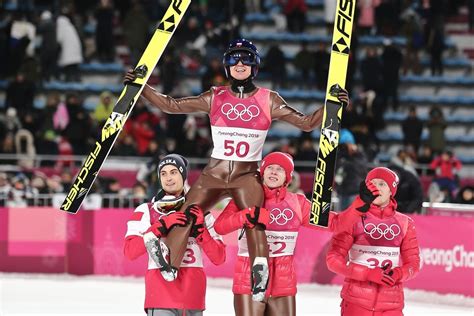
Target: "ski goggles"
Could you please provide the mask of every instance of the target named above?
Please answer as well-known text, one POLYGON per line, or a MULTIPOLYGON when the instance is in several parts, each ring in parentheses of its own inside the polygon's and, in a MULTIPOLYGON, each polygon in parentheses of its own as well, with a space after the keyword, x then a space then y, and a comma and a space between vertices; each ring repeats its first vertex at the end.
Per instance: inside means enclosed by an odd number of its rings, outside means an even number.
POLYGON ((234 66, 238 64, 240 60, 244 65, 251 66, 257 65, 257 62, 255 54, 245 51, 235 51, 229 53, 224 56, 224 64, 227 66, 234 66))

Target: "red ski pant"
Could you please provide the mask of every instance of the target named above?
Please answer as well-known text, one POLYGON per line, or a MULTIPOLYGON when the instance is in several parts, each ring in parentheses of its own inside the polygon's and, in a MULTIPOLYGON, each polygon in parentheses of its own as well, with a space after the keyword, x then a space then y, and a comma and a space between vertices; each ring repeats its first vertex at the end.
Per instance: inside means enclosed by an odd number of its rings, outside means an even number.
POLYGON ((403 316, 403 314, 402 310, 375 311, 370 310, 360 307, 360 306, 343 300, 341 303, 341 316, 403 316))

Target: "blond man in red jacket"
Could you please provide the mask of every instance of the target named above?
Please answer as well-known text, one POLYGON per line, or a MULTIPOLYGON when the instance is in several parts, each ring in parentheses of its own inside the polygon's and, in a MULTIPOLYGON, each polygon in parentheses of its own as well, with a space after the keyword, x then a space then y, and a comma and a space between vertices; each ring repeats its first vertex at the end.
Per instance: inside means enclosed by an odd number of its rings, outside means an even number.
POLYGON ((287 191, 287 187, 291 180, 294 167, 292 156, 281 152, 273 152, 264 157, 261 164, 260 171, 262 177, 265 201, 262 207, 256 213, 254 208, 241 211, 234 201, 230 202, 216 220, 214 228, 220 234, 227 234, 233 231, 258 224, 266 225, 266 233, 269 250, 269 265, 270 275, 268 287, 265 293, 265 299, 261 302, 253 301, 251 297, 251 282, 249 276, 251 266, 245 233, 238 243, 238 254, 233 281, 234 309, 237 316, 292 316, 296 315, 296 304, 297 282, 294 261, 294 252, 300 227, 304 226, 309 228, 326 231, 335 231, 342 230, 342 226, 351 224, 360 217, 360 213, 355 211, 347 216, 331 212, 328 229, 308 224, 311 205, 303 194, 297 194, 287 191))
POLYGON ((404 304, 403 282, 415 277, 420 270, 420 262, 419 249, 416 232, 413 220, 407 216, 396 211, 397 204, 394 198, 399 181, 397 174, 388 168, 380 167, 371 170, 367 175, 365 181, 361 182, 359 195, 349 208, 367 213, 347 229, 334 235, 327 256, 327 265, 330 270, 345 277, 344 285, 341 291, 342 302, 341 311, 341 316, 402 316, 404 304))

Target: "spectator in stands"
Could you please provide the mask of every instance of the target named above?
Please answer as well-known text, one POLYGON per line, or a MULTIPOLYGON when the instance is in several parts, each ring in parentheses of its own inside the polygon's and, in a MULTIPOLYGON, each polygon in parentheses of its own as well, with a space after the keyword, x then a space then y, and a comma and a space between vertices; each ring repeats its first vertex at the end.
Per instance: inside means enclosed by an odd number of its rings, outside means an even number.
POLYGON ((123 131, 119 137, 117 144, 113 147, 113 155, 122 156, 136 156, 137 152, 137 149, 135 140, 133 136, 125 131, 123 131))
POLYGON ((42 174, 34 174, 31 180, 31 187, 37 190, 38 194, 49 194, 50 192, 50 190, 46 182, 46 175, 42 174))
POLYGON ((133 66, 137 65, 140 58, 145 49, 149 39, 151 23, 143 7, 142 3, 138 0, 134 0, 130 9, 126 13, 124 20, 122 24, 123 34, 127 44, 127 46, 130 51, 130 59, 129 63, 133 66))
POLYGON ((0 114, 0 139, 5 136, 5 135, 10 134, 14 136, 22 127, 21 123, 18 117, 18 113, 16 109, 14 108, 8 108, 5 114, 1 113, 0 114))
POLYGON ((78 33, 74 25, 68 16, 64 15, 60 15, 57 19, 56 30, 58 43, 60 46, 60 51, 58 59, 58 65, 65 77, 65 81, 80 81, 79 70, 78 65, 83 62, 82 44, 78 33))
POLYGON ((444 150, 441 155, 436 157, 430 164, 430 168, 434 170, 436 174, 434 181, 439 185, 441 190, 448 189, 451 198, 458 185, 458 174, 462 167, 460 160, 456 158, 450 150, 444 150))
POLYGON ((451 203, 452 201, 451 195, 448 189, 444 189, 442 190, 439 185, 435 182, 432 182, 429 187, 428 190, 428 194, 429 202, 432 203, 451 203))
POLYGON ((71 145, 74 155, 85 155, 89 150, 88 142, 91 136, 91 132, 92 124, 90 116, 83 107, 82 102, 76 93, 69 93, 66 97, 66 106, 69 117, 69 122, 64 131, 64 135, 71 145))
POLYGON ((376 92, 376 94, 379 94, 384 84, 383 79, 383 66, 377 52, 376 48, 372 47, 368 47, 366 50, 366 54, 360 65, 360 69, 363 88, 364 91, 368 91, 371 90, 376 92))
POLYGON ((443 63, 442 58, 443 52, 446 48, 445 41, 444 30, 444 26, 441 19, 437 19, 434 25, 430 25, 427 41, 427 47, 431 57, 430 65, 431 69, 431 75, 434 76, 438 75, 441 76, 443 75, 443 63))
POLYGON ((47 82, 54 78, 58 79, 57 64, 58 55, 60 48, 57 40, 56 27, 56 23, 54 18, 50 11, 43 11, 41 15, 41 19, 40 23, 38 27, 38 33, 41 37, 40 55, 41 73, 41 78, 43 82, 47 82))
POLYGON ((130 206, 136 207, 137 206, 147 201, 147 191, 146 187, 143 184, 137 183, 135 184, 134 184, 131 191, 132 197, 132 202, 130 206))
POLYGON ((102 127, 112 111, 115 103, 112 94, 108 91, 103 91, 100 96, 100 100, 95 109, 93 115, 94 120, 95 120, 98 125, 98 126, 102 127))
POLYGON ((284 13, 287 17, 287 21, 288 31, 295 33, 300 33, 304 32, 306 25, 306 13, 308 9, 306 4, 304 0, 288 0, 284 8, 284 13))
POLYGON ((466 186, 465 186, 460 189, 454 202, 456 203, 465 204, 474 204, 474 188, 472 185, 468 185, 466 186))
MULTIPOLYGON (((302 133, 300 137, 299 144, 295 157, 295 160, 308 162, 309 161, 315 161, 317 157, 317 152, 314 146, 314 142, 312 138, 311 133, 302 133)), ((314 171, 314 166, 298 167, 296 169, 301 172, 304 171, 314 171)))
POLYGON ((201 78, 201 89, 203 92, 209 90, 213 86, 218 86, 223 85, 227 83, 227 81, 220 59, 216 58, 212 58, 206 68, 206 71, 201 78))
POLYGON ((337 1, 329 0, 324 0, 324 19, 326 26, 326 31, 327 35, 331 35, 332 37, 333 32, 335 15, 337 6, 337 1))
POLYGON ((375 22, 375 7, 380 4, 380 0, 364 0, 357 2, 358 10, 358 15, 357 28, 362 35, 370 35, 374 34, 375 28, 374 30, 375 22))
POLYGON ((403 67, 403 74, 406 75, 410 69, 414 74, 418 74, 421 72, 421 68, 419 60, 419 50, 424 47, 424 42, 423 31, 421 23, 421 19, 419 15, 409 6, 402 14, 402 18, 403 22, 401 33, 407 38, 405 56, 403 67))
POLYGON ((269 73, 272 89, 276 89, 285 87, 286 75, 286 60, 285 56, 283 52, 277 43, 273 43, 268 50, 265 58, 263 67, 262 72, 269 73))
POLYGON ((37 189, 33 188, 29 185, 30 181, 26 175, 21 172, 11 179, 12 187, 8 195, 8 200, 5 206, 12 207, 26 207, 30 201, 34 196, 38 194, 37 189))
POLYGON ((423 200, 423 192, 421 183, 417 175, 396 164, 389 164, 388 168, 397 173, 399 178, 399 182, 397 190, 395 197, 397 202, 397 210, 402 213, 408 214, 415 213, 421 213, 422 206, 423 200))
POLYGON ((21 65, 27 57, 33 57, 35 44, 36 28, 27 18, 26 14, 20 10, 13 13, 13 20, 11 24, 9 37, 8 48, 9 55, 8 57, 9 75, 15 75, 20 69, 21 65))
POLYGON ((414 149, 417 153, 420 147, 423 128, 423 123, 417 116, 416 107, 410 105, 407 118, 402 122, 403 142, 405 146, 412 145, 414 149))
POLYGON ((107 184, 105 186, 103 202, 103 207, 107 208, 118 207, 129 207, 129 205, 122 205, 122 201, 127 195, 122 188, 121 184, 118 180, 114 178, 106 179, 107 184))
MULTIPOLYGON (((46 179, 47 184, 50 192, 54 194, 55 193, 62 193, 66 191, 61 183, 61 177, 57 175, 52 175, 46 179)), ((69 182, 69 186, 71 185, 69 182)))
POLYGON ((8 176, 5 172, 0 172, 0 207, 4 207, 5 206, 8 195, 11 189, 11 186, 9 181, 8 176))
POLYGON ((114 27, 114 14, 113 5, 110 0, 100 0, 98 7, 95 12, 95 18, 97 22, 95 32, 95 40, 97 56, 100 62, 111 62, 114 60, 115 50, 114 35, 113 31, 114 27))
POLYGON ((330 53, 328 52, 326 43, 320 42, 316 51, 314 52, 313 61, 314 68, 313 68, 316 81, 316 85, 317 89, 324 91, 326 90, 327 81, 329 69, 330 59, 330 53))
POLYGON ((379 5, 375 9, 376 27, 378 35, 387 36, 393 36, 398 34, 400 25, 399 19, 400 11, 400 1, 386 0, 381 0, 379 5))
POLYGON ((6 95, 5 108, 14 108, 20 113, 31 112, 33 108, 33 103, 36 90, 34 82, 33 82, 26 77, 24 73, 20 71, 16 75, 14 80, 9 82, 6 91, 6 95))
POLYGON ((306 41, 302 41, 300 50, 298 51, 293 60, 294 66, 301 76, 300 89, 304 87, 309 88, 310 86, 310 72, 313 68, 313 56, 312 52, 308 50, 308 44, 306 41))
POLYGON ((355 143, 355 139, 351 132, 346 129, 342 129, 340 133, 340 145, 337 157, 335 177, 336 187, 337 194, 339 198, 339 210, 345 210, 352 202, 359 192, 359 183, 364 180, 367 173, 367 166, 368 162, 366 156, 359 146, 355 143))
POLYGON ((440 106, 435 105, 430 108, 429 114, 429 119, 427 125, 429 133, 428 137, 427 144, 432 150, 434 154, 439 154, 444 151, 445 147, 446 147, 445 132, 447 125, 446 121, 445 121, 443 112, 440 106))
POLYGON ((394 45, 390 39, 384 39, 383 43, 384 45, 384 49, 381 57, 382 59, 384 91, 383 92, 384 96, 384 100, 385 106, 388 106, 388 102, 391 98, 392 102, 392 109, 397 110, 399 105, 398 94, 399 80, 399 76, 400 68, 403 58, 403 56, 399 48, 394 45))
POLYGON ((180 64, 179 59, 174 48, 169 46, 167 49, 167 53, 163 57, 163 62, 159 66, 160 72, 165 75, 161 75, 162 85, 162 94, 171 94, 178 85, 179 78, 180 64))
MULTIPOLYGON (((417 156, 417 163, 420 164, 425 165, 429 165, 434 158, 434 156, 431 148, 427 145, 423 145, 420 150, 418 155, 417 156)), ((419 174, 434 175, 434 171, 428 168, 429 169, 423 170, 421 169, 417 170, 419 174), (425 171, 426 173, 422 172, 425 171)))
POLYGON ((301 188, 301 178, 300 174, 296 171, 293 171, 290 184, 287 186, 287 190, 290 192, 298 194, 305 194, 305 193, 301 188))

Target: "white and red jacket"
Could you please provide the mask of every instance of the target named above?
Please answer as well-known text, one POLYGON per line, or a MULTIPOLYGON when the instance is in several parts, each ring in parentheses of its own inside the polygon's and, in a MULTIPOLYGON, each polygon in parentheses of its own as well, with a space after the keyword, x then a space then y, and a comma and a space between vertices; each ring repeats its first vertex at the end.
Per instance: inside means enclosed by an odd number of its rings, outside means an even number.
MULTIPOLYGON (((345 277, 344 285, 341 292, 341 297, 346 301, 372 311, 402 310, 404 305, 403 282, 412 278, 419 272, 420 266, 419 248, 414 223, 412 219, 405 215, 396 211, 397 204, 393 199, 385 209, 372 204, 367 214, 357 221, 346 231, 339 232, 333 236, 331 245, 327 255, 327 265, 330 270, 345 277), (369 270, 377 266, 384 267, 387 263, 391 268, 400 267, 402 272, 402 279, 392 287, 384 286, 367 281, 367 275, 369 270)), ((349 209, 356 207, 363 204, 358 196, 349 209)))
MULTIPOLYGON (((269 260, 270 278, 266 296, 295 296, 297 291, 297 283, 293 257, 299 230, 301 226, 324 231, 333 231, 341 229, 337 226, 342 224, 337 213, 331 212, 329 219, 329 227, 326 228, 310 225, 309 220, 311 205, 304 195, 287 192, 286 187, 273 189, 263 186, 265 195, 264 207, 270 211, 270 222, 266 229, 267 240, 269 247, 269 260)), ((238 243, 239 250, 233 280, 233 294, 251 294, 250 280, 249 276, 251 266, 245 233, 238 243)), ((215 221, 214 229, 220 234, 227 234, 241 228, 238 218, 240 210, 232 200, 215 221)), ((346 217, 351 224, 359 217, 359 212, 354 212, 352 218, 346 217)))
MULTIPOLYGON (((225 246, 221 238, 214 230, 214 217, 209 213, 205 218, 205 224, 206 228, 199 238, 189 237, 187 247, 176 281, 169 282, 164 280, 154 261, 149 256, 148 267, 145 278, 146 291, 145 296, 145 310, 149 308, 167 308, 199 310, 205 310, 206 277, 203 269, 202 250, 206 253, 207 257, 216 265, 222 264, 225 260, 225 246)), ((147 253, 143 239, 143 233, 163 216, 167 215, 154 207, 152 203, 144 203, 137 207, 127 224, 128 228, 125 239, 124 253, 127 258, 133 260, 147 253)))

